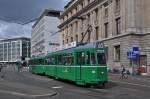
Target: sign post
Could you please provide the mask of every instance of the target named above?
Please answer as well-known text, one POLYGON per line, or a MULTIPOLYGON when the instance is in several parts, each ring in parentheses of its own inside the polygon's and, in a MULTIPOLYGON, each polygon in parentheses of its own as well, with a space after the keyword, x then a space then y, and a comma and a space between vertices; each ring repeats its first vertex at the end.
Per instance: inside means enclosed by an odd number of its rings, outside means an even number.
POLYGON ((133 47, 129 49, 127 53, 128 60, 129 58, 131 62, 132 72, 132 73, 134 76, 136 72, 135 71, 135 62, 137 65, 137 63, 139 59, 140 51, 139 52, 139 47, 133 47))

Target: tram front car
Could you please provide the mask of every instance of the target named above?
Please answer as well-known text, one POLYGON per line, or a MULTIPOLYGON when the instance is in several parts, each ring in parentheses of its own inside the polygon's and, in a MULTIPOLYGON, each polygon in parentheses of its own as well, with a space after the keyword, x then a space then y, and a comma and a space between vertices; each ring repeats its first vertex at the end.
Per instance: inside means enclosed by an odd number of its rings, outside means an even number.
POLYGON ((99 42, 95 42, 97 43, 91 43, 81 47, 78 47, 76 51, 77 55, 77 62, 76 62, 79 66, 78 62, 79 62, 81 67, 80 66, 81 72, 80 70, 81 74, 80 76, 82 80, 83 82, 84 80, 84 84, 87 83, 85 84, 90 84, 94 85, 99 84, 105 85, 105 84, 108 80, 107 70, 106 57, 106 48, 105 48, 103 43, 99 42))

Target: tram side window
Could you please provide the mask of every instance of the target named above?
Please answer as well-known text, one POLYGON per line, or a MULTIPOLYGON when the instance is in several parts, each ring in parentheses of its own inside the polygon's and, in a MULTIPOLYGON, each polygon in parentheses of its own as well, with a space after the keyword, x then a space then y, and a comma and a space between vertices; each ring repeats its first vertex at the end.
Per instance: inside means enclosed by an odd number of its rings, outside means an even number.
POLYGON ((31 60, 31 65, 35 65, 35 60, 31 60))
POLYGON ((77 57, 77 64, 80 65, 84 65, 85 63, 85 53, 83 52, 78 52, 77 55, 76 59, 77 57))
POLYGON ((48 60, 47 58, 48 64, 53 65, 55 64, 55 58, 51 56, 50 58, 49 56, 48 60))
POLYGON ((57 58, 57 64, 60 65, 65 65, 66 64, 66 60, 64 55, 58 55, 57 58))
POLYGON ((73 63, 73 59, 72 55, 69 55, 65 58, 67 58, 67 65, 72 65, 73 63))
POLYGON ((44 60, 43 59, 39 59, 38 62, 39 65, 44 65, 44 60))
POLYGON ((106 60, 105 55, 104 53, 97 53, 97 58, 98 64, 106 64, 106 60))
POLYGON ((45 60, 45 65, 49 65, 49 59, 47 57, 45 60))
POLYGON ((91 52, 87 51, 86 59, 88 66, 90 63, 90 53, 91 52))
POLYGON ((86 61, 88 65, 91 65, 96 64, 95 55, 93 52, 91 54, 88 50, 86 56, 86 61))
POLYGON ((72 54, 66 54, 66 55, 62 57, 63 65, 72 65, 73 63, 73 58, 72 54))
POLYGON ((51 64, 54 65, 55 65, 56 61, 55 63, 56 60, 54 56, 51 58, 51 64))
POLYGON ((32 62, 32 60, 29 60, 29 65, 33 65, 32 62))
POLYGON ((95 53, 91 53, 91 65, 96 64, 95 55, 95 53))
POLYGON ((34 65, 39 65, 39 60, 37 58, 34 63, 34 65))
POLYGON ((39 64, 37 59, 35 59, 34 64, 34 65, 38 65, 39 64))
POLYGON ((58 60, 57 64, 60 65, 62 64, 62 59, 61 61, 62 56, 60 55, 58 55, 58 60))

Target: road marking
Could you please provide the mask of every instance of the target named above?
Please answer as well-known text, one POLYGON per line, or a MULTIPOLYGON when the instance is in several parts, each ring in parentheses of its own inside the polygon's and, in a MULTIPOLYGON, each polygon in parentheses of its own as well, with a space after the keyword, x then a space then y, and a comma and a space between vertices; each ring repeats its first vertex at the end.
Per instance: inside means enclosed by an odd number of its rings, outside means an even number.
POLYGON ((143 87, 149 87, 150 89, 150 86, 141 84, 130 83, 126 82, 116 81, 110 80, 108 81, 119 83, 131 85, 143 87))
POLYGON ((17 96, 30 97, 40 97, 53 96, 57 94, 58 93, 54 92, 50 94, 36 95, 31 95, 17 92, 12 91, 0 90, 0 93, 9 94, 17 96))
POLYGON ((136 92, 140 90, 129 88, 123 88, 123 89, 131 91, 136 91, 136 92))
POLYGON ((55 89, 60 89, 64 87, 62 86, 55 86, 51 88, 55 89))
POLYGON ((107 89, 93 89, 93 90, 105 93, 111 92, 113 90, 107 89))

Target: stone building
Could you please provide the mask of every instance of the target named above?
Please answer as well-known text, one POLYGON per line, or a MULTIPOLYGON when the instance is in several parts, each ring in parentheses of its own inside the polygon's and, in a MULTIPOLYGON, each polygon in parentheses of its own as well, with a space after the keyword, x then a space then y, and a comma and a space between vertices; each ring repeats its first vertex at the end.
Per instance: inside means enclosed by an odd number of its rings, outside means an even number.
POLYGON ((42 13, 37 21, 33 26, 32 28, 31 45, 31 54, 32 58, 34 56, 41 56, 51 52, 55 50, 55 48, 59 46, 60 44, 60 42, 59 42, 61 38, 60 39, 59 34, 57 26, 60 24, 59 21, 58 17, 60 16, 60 11, 56 10, 45 9, 43 13, 42 13))
MULTIPOLYGON (((149 69, 150 63, 150 16, 149 18, 150 12, 150 0, 71 0, 65 7, 65 11, 62 13, 60 17, 61 23, 59 27, 61 31, 62 39, 62 43, 65 44, 75 41, 80 42, 89 25, 93 27, 92 28, 89 42, 102 41, 104 42, 107 49, 107 62, 110 69, 118 69, 122 66, 120 65, 125 65, 132 73, 133 69, 133 65, 132 67, 131 62, 127 57, 127 53, 130 48, 135 47, 139 47, 140 51, 140 57, 136 64, 134 62, 135 68, 134 67, 135 71, 139 66, 145 65, 148 73, 150 74, 150 67, 149 69)), ((89 37, 87 35, 84 41, 89 37)))

